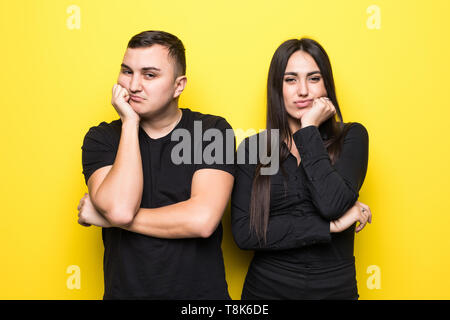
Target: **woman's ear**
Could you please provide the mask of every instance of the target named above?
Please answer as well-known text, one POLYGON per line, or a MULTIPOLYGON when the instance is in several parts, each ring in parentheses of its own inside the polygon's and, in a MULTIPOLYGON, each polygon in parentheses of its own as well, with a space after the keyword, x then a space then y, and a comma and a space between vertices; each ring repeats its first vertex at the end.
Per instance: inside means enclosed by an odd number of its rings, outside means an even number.
POLYGON ((180 76, 175 79, 175 90, 173 98, 175 99, 178 98, 183 91, 186 85, 187 81, 187 77, 185 75, 181 75, 183 76, 180 76))

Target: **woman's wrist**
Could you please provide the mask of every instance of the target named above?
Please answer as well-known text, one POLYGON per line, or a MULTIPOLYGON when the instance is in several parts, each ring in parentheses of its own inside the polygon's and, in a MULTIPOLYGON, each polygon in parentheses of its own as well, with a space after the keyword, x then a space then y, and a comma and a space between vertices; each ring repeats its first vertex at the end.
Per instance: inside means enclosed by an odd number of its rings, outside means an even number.
POLYGON ((318 126, 316 124, 312 123, 302 123, 301 125, 301 129, 304 128, 308 127, 309 126, 318 126))

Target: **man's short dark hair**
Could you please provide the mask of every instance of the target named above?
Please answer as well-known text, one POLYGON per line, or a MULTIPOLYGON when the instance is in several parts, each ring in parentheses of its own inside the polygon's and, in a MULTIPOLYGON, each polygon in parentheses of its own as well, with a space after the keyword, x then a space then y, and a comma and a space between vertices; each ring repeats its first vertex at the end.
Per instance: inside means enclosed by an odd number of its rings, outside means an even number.
POLYGON ((136 35, 131 38, 128 44, 128 48, 145 48, 157 44, 164 46, 169 50, 169 56, 175 60, 176 66, 177 74, 186 75, 186 66, 185 49, 183 44, 180 39, 173 35, 169 33, 162 31, 145 31, 136 35))

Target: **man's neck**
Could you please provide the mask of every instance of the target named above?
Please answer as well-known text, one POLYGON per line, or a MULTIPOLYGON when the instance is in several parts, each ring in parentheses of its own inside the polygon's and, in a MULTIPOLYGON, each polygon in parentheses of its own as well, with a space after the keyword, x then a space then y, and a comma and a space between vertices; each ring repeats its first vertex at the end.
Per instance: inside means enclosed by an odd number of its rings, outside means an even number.
POLYGON ((141 118, 140 125, 147 134, 147 135, 153 139, 157 139, 165 136, 170 133, 180 120, 182 115, 182 110, 178 108, 179 107, 175 104, 170 106, 160 113, 151 117, 147 118, 141 118))

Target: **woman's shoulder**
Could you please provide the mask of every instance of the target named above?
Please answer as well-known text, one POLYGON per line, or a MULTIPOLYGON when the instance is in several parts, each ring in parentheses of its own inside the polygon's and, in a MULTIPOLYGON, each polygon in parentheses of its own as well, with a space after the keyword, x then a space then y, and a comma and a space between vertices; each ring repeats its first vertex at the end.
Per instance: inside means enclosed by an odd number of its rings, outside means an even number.
POLYGON ((237 163, 238 167, 244 167, 253 170, 257 167, 258 160, 262 156, 267 156, 267 152, 265 147, 267 139, 267 129, 258 133, 254 133, 247 136, 242 139, 238 146, 237 151, 237 163))
POLYGON ((238 149, 245 149, 246 153, 248 153, 252 148, 256 148, 257 152, 258 148, 262 142, 259 141, 262 139, 267 142, 268 130, 263 130, 257 133, 251 134, 243 138, 239 144, 238 149))
POLYGON ((358 122, 349 122, 347 123, 341 123, 342 128, 344 131, 344 143, 347 142, 354 141, 358 141, 365 144, 368 144, 369 138, 369 136, 368 131, 364 125, 358 122))
POLYGON ((368 132, 365 126, 362 124, 358 122, 349 122, 347 123, 341 123, 341 127, 346 131, 347 131, 346 135, 368 137, 368 132))

